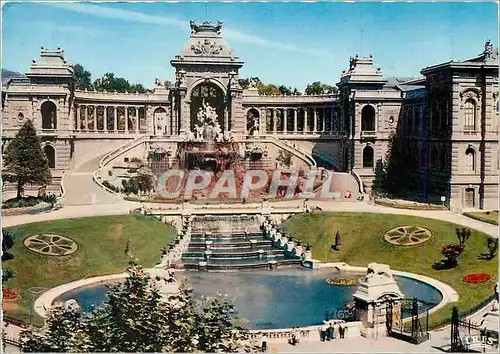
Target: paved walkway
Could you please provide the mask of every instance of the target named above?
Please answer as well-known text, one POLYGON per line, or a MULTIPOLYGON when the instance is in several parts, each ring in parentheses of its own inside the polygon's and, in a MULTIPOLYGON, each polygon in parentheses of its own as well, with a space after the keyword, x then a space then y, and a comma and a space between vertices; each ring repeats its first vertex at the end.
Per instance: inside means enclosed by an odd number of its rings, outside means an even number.
MULTIPOLYGON (((107 197, 103 197, 99 194, 98 203, 92 204, 77 205, 65 204, 62 209, 56 211, 34 215, 22 215, 3 217, 3 223, 5 227, 34 222, 69 218, 127 214, 132 209, 144 204, 151 208, 169 208, 169 204, 157 204, 132 202, 126 201, 101 189, 101 193, 106 193, 107 197), (111 199, 105 204, 106 198, 111 199)), ((427 211, 399 209, 376 205, 371 204, 367 202, 349 201, 310 201, 309 206, 318 206, 324 211, 347 212, 365 212, 416 216, 447 221, 472 228, 485 233, 494 237, 498 237, 498 226, 486 223, 449 211, 427 211)), ((294 207, 303 205, 303 201, 295 201, 274 202, 270 204, 277 207, 294 207)), ((68 189, 65 200, 77 200, 84 202, 84 198, 68 196, 75 189, 68 189)), ((93 181, 92 187, 100 189, 93 181)), ((227 204, 227 209, 232 211, 232 206, 227 204)))
POLYGON ((98 169, 100 160, 102 159, 102 155, 87 162, 73 171, 69 171, 63 178, 63 183, 65 194, 63 198, 59 201, 63 206, 82 205, 110 204, 121 200, 121 198, 106 191, 95 183, 92 178, 93 173, 98 169))

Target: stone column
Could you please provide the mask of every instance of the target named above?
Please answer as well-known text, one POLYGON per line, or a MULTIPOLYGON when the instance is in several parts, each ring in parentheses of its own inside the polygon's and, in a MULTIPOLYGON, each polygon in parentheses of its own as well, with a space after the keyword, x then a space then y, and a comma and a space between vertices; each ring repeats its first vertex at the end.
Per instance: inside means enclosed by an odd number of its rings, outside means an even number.
POLYGON ((135 109, 136 125, 136 133, 139 133, 139 111, 138 107, 134 107, 135 109))
POLYGON ((229 113, 228 109, 225 109, 224 112, 224 127, 223 132, 225 133, 229 131, 229 113))
POLYGON ((88 131, 88 107, 89 106, 85 105, 85 121, 84 125, 85 131, 88 131))
POLYGON ((282 114, 283 112, 282 117, 282 119, 284 119, 283 127, 284 125, 283 132, 286 133, 287 133, 288 128, 287 125, 287 120, 288 116, 287 109, 283 109, 282 114))
POLYGON ((316 133, 317 131, 317 121, 318 117, 317 113, 317 108, 314 108, 313 111, 313 132, 316 133))
POLYGON ((308 128, 307 119, 308 121, 308 109, 306 108, 304 109, 303 110, 304 116, 303 127, 303 131, 304 133, 307 132, 308 128))
POLYGON ((128 123, 128 108, 129 107, 125 106, 125 132, 128 132, 129 128, 128 123))
POLYGON ((277 134, 277 120, 276 109, 272 108, 271 110, 272 110, 273 127, 273 134, 277 134))
POLYGON ((117 123, 118 122, 117 115, 117 108, 116 106, 112 107, 114 108, 113 123, 113 128, 115 132, 118 130, 117 123))
POLYGON ((107 113, 108 107, 109 106, 104 106, 104 119, 103 117, 104 121, 103 128, 104 131, 108 131, 107 113))
POLYGON ((98 106, 94 105, 94 115, 93 130, 96 131, 97 131, 97 125, 98 113, 98 109, 97 111, 98 106))
POLYGON ((334 117, 333 110, 330 106, 328 110, 329 110, 330 123, 330 127, 329 129, 331 135, 333 133, 334 121, 334 117))
POLYGON ((82 107, 80 104, 77 108, 77 120, 76 131, 80 131, 81 127, 81 113, 82 107))
POLYGON ((298 117, 297 108, 295 108, 293 109, 294 113, 294 133, 297 133, 298 129, 298 117))
POLYGON ((328 111, 326 107, 324 108, 323 109, 323 125, 321 130, 323 133, 326 132, 326 116, 328 111))

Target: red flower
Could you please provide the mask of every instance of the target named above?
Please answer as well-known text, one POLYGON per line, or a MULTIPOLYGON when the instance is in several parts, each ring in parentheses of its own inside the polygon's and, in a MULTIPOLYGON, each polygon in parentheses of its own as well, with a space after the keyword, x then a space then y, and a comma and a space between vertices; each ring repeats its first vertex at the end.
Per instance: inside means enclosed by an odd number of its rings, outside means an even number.
POLYGON ((7 289, 6 287, 2 287, 2 292, 3 298, 9 300, 9 299, 13 299, 17 298, 18 294, 14 291, 7 289))
POLYGON ((481 283, 486 281, 490 279, 491 277, 491 275, 483 273, 472 273, 474 274, 470 274, 463 278, 463 281, 467 283, 481 283))

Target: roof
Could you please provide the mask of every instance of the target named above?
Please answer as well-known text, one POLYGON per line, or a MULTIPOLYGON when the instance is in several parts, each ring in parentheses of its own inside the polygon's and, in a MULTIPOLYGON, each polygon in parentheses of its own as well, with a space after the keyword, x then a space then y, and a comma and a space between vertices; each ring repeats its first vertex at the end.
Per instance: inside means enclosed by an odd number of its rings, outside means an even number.
POLYGON ((444 68, 461 69, 480 69, 485 68, 492 69, 498 71, 498 48, 494 50, 493 46, 489 40, 485 44, 485 48, 482 54, 462 61, 453 61, 453 60, 443 63, 427 67, 421 70, 421 73, 424 75, 440 70, 444 68))

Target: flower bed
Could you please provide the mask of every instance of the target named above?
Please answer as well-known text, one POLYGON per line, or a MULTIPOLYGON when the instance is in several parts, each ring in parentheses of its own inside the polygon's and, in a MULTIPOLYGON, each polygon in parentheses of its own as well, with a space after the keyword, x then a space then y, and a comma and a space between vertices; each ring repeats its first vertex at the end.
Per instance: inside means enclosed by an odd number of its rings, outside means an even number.
POLYGON ((396 208, 400 209, 421 210, 448 210, 447 208, 439 204, 423 203, 395 199, 379 198, 374 199, 374 203, 379 205, 396 208))
POLYGON ((2 292, 4 301, 5 300, 13 300, 17 299, 18 295, 19 294, 14 291, 10 290, 5 287, 2 287, 2 292))
POLYGON ((2 215, 5 216, 9 216, 27 214, 43 212, 52 210, 52 206, 49 204, 45 202, 40 202, 39 204, 32 206, 5 209, 4 207, 2 210, 2 215))
POLYGON ((356 278, 328 278, 325 282, 331 285, 351 286, 358 284, 358 279, 356 278))
POLYGON ((463 278, 463 281, 467 283, 482 283, 490 279, 491 277, 491 275, 484 273, 474 273, 468 275, 463 278))

